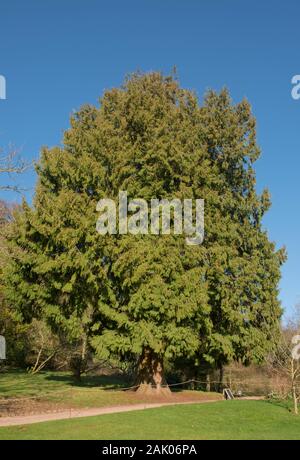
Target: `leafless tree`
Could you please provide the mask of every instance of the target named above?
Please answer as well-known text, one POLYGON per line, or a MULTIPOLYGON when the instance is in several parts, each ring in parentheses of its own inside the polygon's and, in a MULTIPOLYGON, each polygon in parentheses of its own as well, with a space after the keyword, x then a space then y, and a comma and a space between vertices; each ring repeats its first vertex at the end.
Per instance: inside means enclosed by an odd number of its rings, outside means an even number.
POLYGON ((55 355, 59 350, 59 342, 57 337, 52 333, 50 329, 45 322, 34 319, 31 324, 29 328, 28 333, 30 337, 31 347, 31 351, 33 362, 33 366, 29 369, 29 373, 33 374, 37 373, 44 368, 47 364, 55 355))
POLYGON ((268 363, 271 369, 272 373, 277 373, 282 378, 288 382, 289 388, 289 393, 291 393, 293 399, 294 413, 298 415, 298 403, 300 396, 300 357, 298 353, 296 353, 297 343, 297 337, 299 337, 299 329, 295 328, 295 325, 289 325, 284 328, 282 332, 281 338, 275 350, 268 360, 268 363))
MULTIPOLYGON (((22 158, 17 150, 10 146, 7 152, 0 148, 0 191, 11 191, 18 192, 25 191, 17 184, 10 183, 16 178, 14 177, 23 173, 31 167, 31 163, 22 158)), ((12 220, 12 211, 16 205, 9 204, 3 200, 0 200, 0 249, 1 253, 0 262, 0 270, 8 255, 7 248, 5 241, 5 228, 7 228, 7 224, 12 220)))
MULTIPOLYGON (((0 149, 0 177, 4 176, 6 180, 6 178, 15 180, 15 176, 23 173, 31 167, 31 163, 26 161, 20 156, 18 151, 14 148, 10 147, 7 153, 2 149, 0 149)), ((0 190, 9 191, 14 191, 19 192, 23 190, 16 184, 12 184, 8 183, 3 184, 1 179, 0 186, 0 190)))

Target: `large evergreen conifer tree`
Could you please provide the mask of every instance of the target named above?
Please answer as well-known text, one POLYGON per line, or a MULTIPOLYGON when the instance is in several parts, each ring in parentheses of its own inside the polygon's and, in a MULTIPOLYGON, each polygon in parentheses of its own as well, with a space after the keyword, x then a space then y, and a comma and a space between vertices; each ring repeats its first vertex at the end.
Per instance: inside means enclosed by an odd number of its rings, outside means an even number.
POLYGON ((85 106, 71 118, 71 128, 65 132, 62 147, 43 149, 41 160, 37 167, 38 179, 33 208, 24 203, 22 212, 17 215, 8 237, 12 258, 7 270, 7 294, 26 319, 42 316, 56 330, 63 331, 72 340, 88 342, 100 356, 128 360, 138 357, 138 381, 141 389, 160 388, 164 382, 163 368, 165 359, 188 358, 193 362, 204 360, 219 367, 233 359, 241 359, 246 363, 263 357, 276 333, 281 312, 277 296, 280 265, 284 258, 282 251, 277 252, 261 226, 261 219, 269 204, 268 193, 258 196, 255 190, 255 175, 252 165, 259 155, 255 135, 255 122, 247 101, 233 106, 226 91, 208 93, 204 106, 200 108, 195 94, 180 88, 176 79, 156 73, 130 75, 122 87, 107 91, 103 97, 99 108, 85 106), (96 232, 97 202, 102 198, 111 198, 117 201, 119 190, 127 190, 128 198, 161 199, 205 198, 205 239, 201 246, 188 246, 184 235, 100 235, 96 232))

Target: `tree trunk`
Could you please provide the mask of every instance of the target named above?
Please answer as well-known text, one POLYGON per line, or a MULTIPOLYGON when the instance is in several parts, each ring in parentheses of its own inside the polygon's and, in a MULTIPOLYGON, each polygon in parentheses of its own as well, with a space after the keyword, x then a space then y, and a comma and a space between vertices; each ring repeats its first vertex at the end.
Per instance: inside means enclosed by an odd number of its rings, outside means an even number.
POLYGON ((218 388, 218 392, 222 392, 223 390, 223 385, 224 373, 224 369, 222 364, 220 364, 219 367, 219 379, 218 388))
POLYGON ((161 357, 148 348, 145 348, 139 361, 138 368, 137 379, 137 383, 138 387, 137 392, 152 395, 157 395, 166 396, 172 394, 165 380, 164 375, 163 361, 161 357))
POLYGON ((294 406, 294 412, 297 416, 298 414, 298 403, 297 392, 295 384, 293 382, 292 391, 294 406))
POLYGON ((211 391, 210 377, 210 373, 208 371, 206 374, 206 391, 209 392, 211 391))
POLYGON ((298 404, 297 389, 296 385, 297 371, 297 365, 295 361, 294 362, 294 357, 292 357, 291 362, 291 376, 292 390, 292 394, 294 406, 294 412, 297 416, 298 414, 298 404), (296 370, 295 367, 295 363, 296 365, 296 370))

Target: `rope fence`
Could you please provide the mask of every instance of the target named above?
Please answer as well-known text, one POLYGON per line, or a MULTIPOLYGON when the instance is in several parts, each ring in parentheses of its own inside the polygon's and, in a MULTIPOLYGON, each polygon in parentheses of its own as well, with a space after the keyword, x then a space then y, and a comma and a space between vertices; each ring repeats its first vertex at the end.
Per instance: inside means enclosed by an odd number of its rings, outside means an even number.
MULTIPOLYGON (((17 402, 36 399, 37 400, 57 395, 68 393, 74 393, 79 391, 88 393, 89 394, 94 392, 105 391, 111 392, 126 391, 137 389, 140 385, 135 385, 127 387, 97 387, 93 388, 79 387, 75 387, 42 393, 29 396, 19 397, 5 397, 0 398, 0 403, 17 402)), ((230 380, 230 387, 247 387, 252 386, 257 388, 259 385, 263 385, 266 390, 266 386, 271 387, 273 390, 289 386, 287 384, 264 381, 247 382, 239 380, 230 380)), ((220 385, 224 388, 229 387, 229 382, 226 384, 217 380, 209 381, 203 381, 195 379, 191 379, 181 382, 162 385, 160 386, 164 388, 169 387, 178 387, 194 383, 197 384, 214 386, 215 385, 219 386, 220 385)), ((150 387, 156 388, 156 385, 149 384, 150 387)), ((197 391, 199 390, 192 389, 189 391, 197 391)), ((300 390, 300 385, 296 387, 300 390)), ((1 391, 1 385, 0 387, 0 393, 1 391)))

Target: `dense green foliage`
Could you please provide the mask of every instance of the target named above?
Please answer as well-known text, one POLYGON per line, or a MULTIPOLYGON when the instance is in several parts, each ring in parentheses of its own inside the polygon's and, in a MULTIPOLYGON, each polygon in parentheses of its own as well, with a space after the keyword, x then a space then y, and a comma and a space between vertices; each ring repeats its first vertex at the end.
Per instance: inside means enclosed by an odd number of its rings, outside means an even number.
POLYGON ((202 107, 193 93, 180 88, 176 80, 156 73, 131 76, 122 87, 107 91, 103 97, 99 108, 85 106, 71 118, 71 128, 65 132, 62 147, 44 148, 37 168, 38 180, 33 206, 24 203, 22 212, 17 212, 8 232, 8 241, 11 257, 5 273, 6 293, 9 302, 17 308, 24 321, 29 321, 34 317, 43 319, 57 332, 66 336, 70 342, 82 344, 82 360, 88 346, 92 346, 100 358, 130 360, 143 355, 146 350, 160 360, 188 359, 194 364, 205 362, 218 367, 234 359, 247 363, 261 360, 276 338, 281 311, 277 297, 280 266, 284 259, 283 251, 277 251, 262 228, 261 220, 270 203, 268 193, 256 194, 253 164, 259 155, 255 132, 255 121, 247 101, 233 105, 226 90, 208 93, 202 107), (126 190, 129 198, 205 198, 205 239, 201 246, 187 246, 184 235, 99 235, 95 229, 97 217, 96 204, 100 198, 118 198, 119 190, 126 190))

